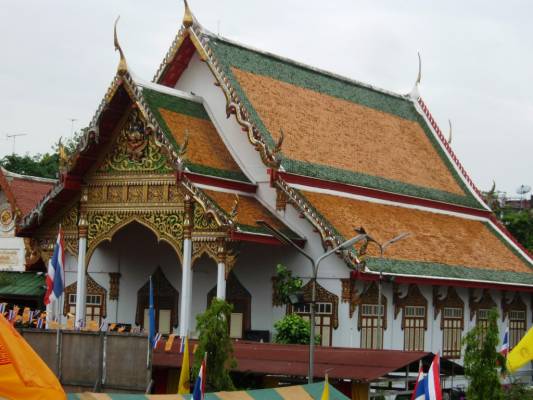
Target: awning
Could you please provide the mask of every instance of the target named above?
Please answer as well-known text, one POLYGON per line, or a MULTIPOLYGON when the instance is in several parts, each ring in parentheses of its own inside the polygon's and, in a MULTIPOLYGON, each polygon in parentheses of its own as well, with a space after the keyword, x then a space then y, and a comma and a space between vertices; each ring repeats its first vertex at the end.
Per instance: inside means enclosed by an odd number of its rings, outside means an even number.
MULTIPOLYGON (((361 382, 372 382, 390 373, 409 368, 413 372, 418 371, 418 360, 431 360, 433 353, 392 350, 371 350, 355 348, 325 347, 318 346, 315 350, 315 359, 314 374, 316 378, 323 378, 326 372, 333 379, 349 379, 361 382)), ((236 371, 243 372, 292 376, 307 376, 309 351, 308 345, 286 345, 240 341, 235 341, 234 346, 234 354, 237 361, 236 371)), ((181 364, 181 356, 176 340, 170 352, 165 352, 163 342, 154 352, 153 363, 154 367, 168 367, 179 368, 181 364)), ((460 374, 461 367, 457 365, 456 374, 460 374)), ((195 341, 191 341, 190 349, 194 348, 195 341)))
POLYGON ((0 298, 5 297, 37 297, 44 296, 45 288, 45 277, 44 273, 28 272, 0 271, 0 298))
MULTIPOLYGON (((266 400, 272 399, 273 400, 285 399, 290 400, 303 400, 320 399, 322 393, 324 382, 314 384, 282 387, 273 389, 267 389, 240 391, 210 393, 206 394, 205 399, 210 400, 220 399, 243 400, 257 399, 266 400)), ((141 400, 145 399, 150 400, 174 400, 191 399, 191 395, 152 395, 130 394, 80 393, 73 394, 68 394, 68 400, 141 400)), ((345 400, 349 399, 330 385, 329 390, 329 399, 334 400, 345 400)))

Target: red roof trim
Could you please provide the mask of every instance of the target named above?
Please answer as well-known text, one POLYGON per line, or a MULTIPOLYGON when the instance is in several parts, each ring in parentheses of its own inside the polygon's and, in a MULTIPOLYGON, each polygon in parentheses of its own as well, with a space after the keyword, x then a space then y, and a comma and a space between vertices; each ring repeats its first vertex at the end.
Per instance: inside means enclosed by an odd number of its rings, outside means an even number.
POLYGON ((164 71, 158 81, 159 84, 173 88, 188 65, 196 50, 194 45, 188 33, 187 34, 173 58, 167 65, 164 71))
MULTIPOLYGON (((414 276, 403 276, 384 274, 385 275, 394 277, 394 282, 398 284, 413 284, 424 285, 447 286, 453 285, 454 286, 466 288, 481 288, 503 290, 510 290, 533 293, 533 287, 500 284, 498 283, 483 282, 469 281, 457 279, 444 279, 424 277, 414 276)), ((378 281, 380 275, 376 273, 370 273, 358 271, 352 271, 350 276, 352 280, 369 281, 378 281)))
POLYGON ((462 206, 425 199, 408 196, 364 187, 323 180, 281 171, 276 171, 270 170, 272 180, 275 181, 277 177, 281 178, 288 183, 305 185, 306 186, 336 191, 351 194, 363 196, 400 203, 420 206, 481 217, 490 218, 491 212, 484 210, 480 210, 462 206))
POLYGON ((221 188, 239 191, 253 194, 256 193, 257 185, 250 183, 243 182, 224 179, 219 178, 210 176, 207 176, 191 172, 184 172, 184 175, 188 177, 193 183, 202 184, 211 186, 221 188))

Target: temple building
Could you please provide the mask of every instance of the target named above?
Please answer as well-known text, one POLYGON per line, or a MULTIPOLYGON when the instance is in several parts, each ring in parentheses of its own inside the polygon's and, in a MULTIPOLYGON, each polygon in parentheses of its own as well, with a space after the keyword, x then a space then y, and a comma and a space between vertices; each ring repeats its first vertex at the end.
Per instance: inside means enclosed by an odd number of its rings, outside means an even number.
POLYGON ((35 207, 38 202, 48 193, 55 183, 55 180, 22 175, 10 172, 0 167, 0 303, 6 302, 35 307, 41 307, 44 293, 44 278, 43 274, 46 270, 42 259, 36 252, 32 252, 29 244, 31 239, 16 237, 16 222, 20 220, 35 207))
POLYGON ((62 314, 74 313, 77 320, 106 320, 146 329, 150 275, 155 287, 155 303, 159 332, 195 336, 195 316, 203 312, 214 296, 234 304, 229 329, 232 338, 273 340, 274 323, 291 311, 310 318, 311 263, 292 247, 284 245, 259 221, 264 221, 286 235, 315 258, 364 231, 373 239, 332 255, 322 262, 318 273, 316 330, 323 346, 440 352, 446 358, 461 360, 461 337, 476 324, 486 324, 488 309, 498 308, 500 329, 508 324, 512 348, 532 323, 533 259, 492 214, 420 95, 417 82, 411 94, 396 94, 248 47, 206 31, 187 8, 182 24, 152 82, 137 77, 131 70, 116 39, 120 60, 117 73, 85 132, 75 154, 63 161, 58 182, 19 222, 17 235, 31 238, 31 247, 46 264, 61 224, 66 244, 66 293, 62 314), (295 306, 279 304, 273 285, 277 264, 283 264, 304 281, 304 303, 295 306), (376 245, 404 233, 410 235, 386 248, 376 245))

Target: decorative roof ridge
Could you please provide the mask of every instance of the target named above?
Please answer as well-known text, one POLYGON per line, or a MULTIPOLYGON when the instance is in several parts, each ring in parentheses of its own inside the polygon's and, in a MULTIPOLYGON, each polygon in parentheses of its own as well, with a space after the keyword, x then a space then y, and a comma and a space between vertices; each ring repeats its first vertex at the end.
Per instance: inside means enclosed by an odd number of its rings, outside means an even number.
POLYGON ((240 192, 249 193, 255 193, 257 189, 258 185, 251 182, 246 182, 229 178, 205 174, 198 172, 190 171, 186 166, 184 173, 186 175, 195 183, 199 185, 203 185, 228 190, 232 190, 240 192))
POLYGON ((300 68, 338 80, 351 85, 359 86, 363 88, 368 89, 402 100, 407 100, 405 95, 385 89, 351 78, 323 69, 286 57, 282 56, 247 45, 220 35, 215 34, 205 28, 202 27, 202 33, 210 39, 219 40, 240 48, 257 53, 262 55, 294 66, 300 68))
MULTIPOLYGON (((336 247, 341 244, 346 240, 327 219, 320 214, 304 196, 278 176, 274 180, 274 185, 284 192, 294 206, 298 208, 305 218, 310 222, 320 235, 324 246, 336 247)), ((360 265, 360 261, 355 250, 351 249, 348 253, 343 253, 342 257, 348 266, 356 269, 360 265)))
POLYGON ((30 175, 26 175, 13 172, 10 171, 0 166, 0 168, 5 176, 13 178, 26 180, 38 182, 43 183, 56 183, 58 179, 51 178, 39 177, 30 175))
POLYGON ((490 211, 490 209, 483 200, 482 194, 473 181, 451 147, 450 142, 445 137, 437 123, 423 99, 420 95, 417 99, 412 99, 413 103, 418 105, 430 124, 434 133, 436 134, 442 145, 468 185, 480 204, 486 209, 490 211))
POLYGON ((11 188, 9 183, 6 178, 5 172, 9 172, 2 167, 0 167, 0 189, 3 189, 4 192, 7 198, 7 199, 11 206, 12 212, 16 214, 20 214, 20 209, 18 208, 16 198, 11 188))

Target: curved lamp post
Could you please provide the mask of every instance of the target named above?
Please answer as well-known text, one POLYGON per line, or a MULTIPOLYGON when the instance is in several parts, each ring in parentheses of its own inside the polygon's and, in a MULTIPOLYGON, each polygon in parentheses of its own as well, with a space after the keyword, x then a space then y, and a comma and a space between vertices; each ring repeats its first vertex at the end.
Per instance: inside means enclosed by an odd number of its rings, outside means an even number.
MULTIPOLYGON (((378 294, 378 305, 377 310, 378 314, 377 323, 377 348, 380 349, 383 347, 381 338, 382 334, 381 327, 381 323, 383 316, 381 310, 381 304, 382 282, 382 263, 379 263, 379 271, 378 294)), ((381 243, 365 233, 362 233, 366 235, 368 241, 375 243, 379 247, 380 251, 380 259, 383 260, 385 250, 391 245, 411 235, 408 233, 403 233, 383 243, 381 243)), ((364 229, 360 230, 356 230, 356 232, 364 231, 364 229)))
POLYGON ((322 260, 334 253, 351 248, 354 244, 369 237, 364 232, 346 241, 334 248, 324 253, 316 259, 306 252, 286 235, 282 232, 264 221, 257 221, 257 223, 267 229, 270 233, 284 244, 291 246, 311 262, 312 268, 312 276, 311 280, 312 284, 311 313, 310 317, 311 323, 310 332, 309 355, 309 360, 308 383, 313 383, 314 367, 315 330, 316 281, 317 279, 318 269, 322 260))

